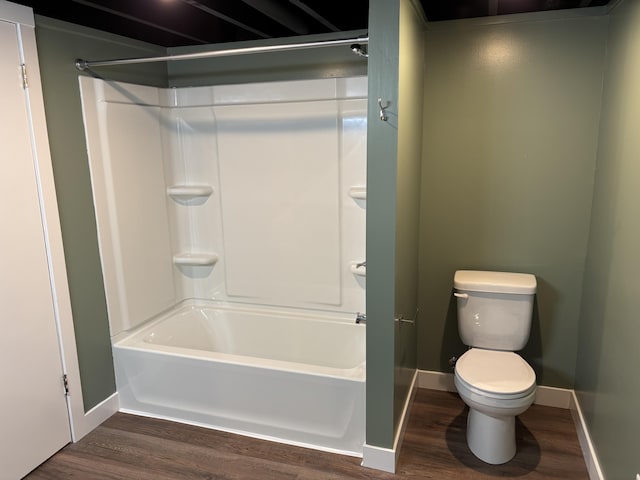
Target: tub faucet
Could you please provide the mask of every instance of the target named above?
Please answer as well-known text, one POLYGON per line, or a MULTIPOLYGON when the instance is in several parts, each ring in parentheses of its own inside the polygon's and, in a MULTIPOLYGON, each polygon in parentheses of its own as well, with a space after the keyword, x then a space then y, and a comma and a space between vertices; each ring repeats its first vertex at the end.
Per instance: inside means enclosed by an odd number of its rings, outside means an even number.
POLYGON ((357 263, 355 266, 356 268, 365 267, 366 267, 366 261, 362 261, 364 262, 357 263))
POLYGON ((366 314, 358 312, 356 316, 356 320, 355 320, 357 324, 362 323, 366 323, 366 314))

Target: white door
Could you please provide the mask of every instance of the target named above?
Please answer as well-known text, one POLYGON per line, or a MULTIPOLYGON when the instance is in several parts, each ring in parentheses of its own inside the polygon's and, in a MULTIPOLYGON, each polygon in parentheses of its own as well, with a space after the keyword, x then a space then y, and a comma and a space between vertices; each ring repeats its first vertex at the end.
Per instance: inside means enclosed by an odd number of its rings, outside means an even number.
POLYGON ((34 166, 25 91, 22 87, 17 26, 0 20, 0 163, 0 416, 0 479, 19 479, 71 441, 69 420, 63 386, 63 372, 47 258, 47 254, 40 209, 36 173, 34 166))

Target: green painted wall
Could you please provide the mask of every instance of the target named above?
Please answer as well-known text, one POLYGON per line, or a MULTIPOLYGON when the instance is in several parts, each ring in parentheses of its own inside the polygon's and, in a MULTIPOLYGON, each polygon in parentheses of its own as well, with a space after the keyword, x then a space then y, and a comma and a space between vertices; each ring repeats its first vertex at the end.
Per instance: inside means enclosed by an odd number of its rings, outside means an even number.
MULTIPOLYGON (((115 386, 108 321, 97 238, 88 160, 85 142, 77 72, 73 62, 78 57, 92 60, 165 54, 165 49, 36 15, 36 34, 48 130, 61 222, 82 385, 84 407, 88 410, 115 392, 115 386)), ((166 84, 166 71, 163 64, 135 67, 100 69, 99 73, 111 79, 161 85, 166 84)))
POLYGON ((611 479, 633 479, 640 470, 639 444, 640 418, 638 407, 640 395, 640 376, 637 369, 640 364, 640 326, 637 303, 640 296, 638 269, 640 265, 640 86, 640 1, 625 0, 611 12, 608 45, 608 61, 604 89, 591 228, 583 294, 576 374, 576 391, 606 478, 611 479))
POLYGON ((396 238, 395 234, 398 124, 399 1, 369 0, 369 50, 367 160, 367 246, 367 324, 366 347, 367 376, 366 389, 366 444, 392 449, 394 436, 394 307, 396 238), (384 122, 378 118, 378 97, 390 106, 387 111, 388 121, 384 122))
POLYGON ((431 25, 425 36, 425 81, 420 253, 420 280, 419 369, 449 371, 448 359, 466 351, 458 336, 455 308, 451 293, 455 269, 521 271, 537 275, 538 291, 530 339, 522 354, 536 370, 539 384, 572 388, 574 384, 581 291, 589 227, 597 145, 607 17, 560 14, 520 15, 517 22, 504 23, 474 20, 431 25))
POLYGON ((367 198, 367 398, 366 444, 391 449, 416 366, 416 327, 393 319, 401 317, 413 320, 417 310, 418 251, 421 150, 423 73, 422 62, 424 20, 421 8, 411 0, 372 0, 369 4, 369 88, 367 198), (378 97, 387 106, 387 122, 379 119, 378 97))
MULTIPOLYGON (((420 45, 420 14, 411 1, 371 0, 370 5, 369 115, 368 226, 367 444, 391 448, 415 355, 413 328, 401 330, 393 316, 409 316, 418 301, 418 365, 421 369, 448 371, 447 358, 465 351, 458 338, 450 287, 457 268, 500 269, 535 273, 540 283, 531 340, 523 355, 535 366, 542 384, 576 388, 607 478, 631 478, 640 468, 635 447, 640 424, 633 399, 640 397, 640 382, 633 369, 640 363, 636 340, 640 334, 632 303, 639 295, 635 279, 640 231, 637 216, 640 140, 635 131, 640 119, 640 4, 627 0, 613 10, 608 42, 609 53, 604 98, 601 94, 607 27, 606 17, 527 16, 535 21, 512 23, 453 22, 430 27, 420 45), (415 178, 422 179, 418 281, 415 271, 415 178), (390 103, 388 123, 377 119, 377 96, 390 103), (420 97, 421 51, 425 47, 424 101, 420 97), (414 140, 423 136, 422 173, 415 159, 420 150, 414 140), (604 111, 598 131, 601 97, 604 111), (424 125, 417 117, 424 106, 424 125)), ((108 327, 74 58, 96 59, 165 54, 163 48, 37 16, 36 27, 48 125, 59 202, 86 410, 115 392, 108 327)), ((365 61, 329 49, 318 56, 298 53, 219 59, 196 66, 191 62, 99 69, 106 78, 162 86, 174 86, 358 75, 368 72, 365 61)))

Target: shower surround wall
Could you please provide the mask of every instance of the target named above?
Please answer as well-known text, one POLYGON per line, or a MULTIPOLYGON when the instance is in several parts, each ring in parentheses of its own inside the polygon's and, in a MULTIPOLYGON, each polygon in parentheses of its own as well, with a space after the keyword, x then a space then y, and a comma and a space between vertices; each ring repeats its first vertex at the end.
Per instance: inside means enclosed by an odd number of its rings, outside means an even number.
MULTIPOLYGON (((213 308, 253 307, 265 312, 289 311, 306 318, 315 311, 327 324, 354 323, 356 313, 365 311, 365 266, 357 265, 365 261, 366 141, 366 77, 171 89, 163 89, 80 77, 103 272, 119 389, 137 390, 123 378, 119 343, 134 334, 136 328, 186 302, 213 308)), ((361 430, 357 443, 308 445, 359 455, 364 437, 364 363, 356 375, 348 374, 349 389, 360 405, 348 430, 361 430)), ((296 343, 292 329, 278 333, 296 343)), ((270 436, 240 428, 243 433, 270 436)), ((308 444, 307 440, 277 439, 308 444)), ((339 385, 346 379, 331 375, 339 385)), ((364 338, 362 334, 362 358, 364 362, 364 338)), ((345 340, 336 335, 336 344, 345 340)))

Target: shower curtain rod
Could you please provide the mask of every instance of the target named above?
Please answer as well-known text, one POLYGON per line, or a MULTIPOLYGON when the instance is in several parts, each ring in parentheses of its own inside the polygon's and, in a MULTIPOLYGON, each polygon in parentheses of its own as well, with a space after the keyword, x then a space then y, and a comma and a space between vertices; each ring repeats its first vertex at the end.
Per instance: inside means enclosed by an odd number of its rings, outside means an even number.
POLYGON ((166 61, 189 60, 216 57, 272 52, 344 45, 350 45, 355 52, 361 51, 360 44, 368 44, 368 37, 363 37, 346 39, 301 43, 275 45, 238 48, 172 55, 153 57, 131 58, 96 61, 85 60, 79 58, 75 60, 75 65, 78 70, 83 71, 91 67, 100 67, 104 66, 149 63, 166 61))

